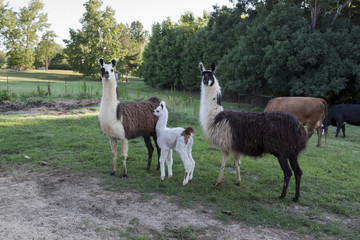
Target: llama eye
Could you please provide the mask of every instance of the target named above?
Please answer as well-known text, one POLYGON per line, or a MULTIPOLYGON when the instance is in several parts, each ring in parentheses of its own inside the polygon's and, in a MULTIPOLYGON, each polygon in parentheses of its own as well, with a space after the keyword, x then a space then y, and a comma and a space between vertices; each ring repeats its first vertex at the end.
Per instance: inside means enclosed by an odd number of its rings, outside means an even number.
POLYGON ((115 70, 111 69, 111 73, 112 72, 115 70))

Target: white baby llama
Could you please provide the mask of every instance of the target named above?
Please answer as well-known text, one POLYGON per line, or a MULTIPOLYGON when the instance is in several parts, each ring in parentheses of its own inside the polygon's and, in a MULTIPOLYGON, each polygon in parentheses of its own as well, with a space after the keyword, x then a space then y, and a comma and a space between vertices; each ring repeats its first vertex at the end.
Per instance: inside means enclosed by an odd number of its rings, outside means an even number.
POLYGON ((168 111, 166 105, 163 100, 158 107, 154 111, 154 115, 159 117, 156 125, 157 143, 161 150, 160 159, 161 180, 164 180, 165 176, 165 160, 168 168, 168 178, 172 177, 172 166, 173 162, 172 155, 172 148, 176 150, 180 156, 184 165, 185 169, 185 174, 184 179, 182 183, 183 186, 187 184, 189 180, 193 179, 193 171, 195 166, 195 162, 192 157, 192 153, 193 137, 194 132, 193 128, 189 127, 185 129, 180 127, 174 128, 167 128, 168 115, 168 111))

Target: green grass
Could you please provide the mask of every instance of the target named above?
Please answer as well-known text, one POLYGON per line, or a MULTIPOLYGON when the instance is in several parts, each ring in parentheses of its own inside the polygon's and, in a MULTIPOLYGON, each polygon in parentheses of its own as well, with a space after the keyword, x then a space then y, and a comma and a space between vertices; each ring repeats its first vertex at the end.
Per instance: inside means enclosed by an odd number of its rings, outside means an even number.
MULTIPOLYGON (((299 162, 303 172, 300 201, 294 204, 291 200, 294 194, 294 180, 292 176, 287 197, 281 201, 278 197, 282 189, 283 174, 276 158, 271 155, 266 155, 260 158, 245 157, 241 164, 242 183, 240 187, 234 186, 235 176, 232 158, 228 160, 222 185, 214 187, 220 167, 221 151, 208 145, 205 140, 198 122, 199 97, 182 92, 162 91, 145 87, 141 80, 127 85, 122 91, 121 101, 145 99, 155 95, 166 101, 169 109, 169 126, 193 126, 195 130, 193 153, 196 164, 193 180, 186 187, 180 187, 184 172, 182 163, 178 155, 174 152, 173 178, 160 181, 160 172, 155 170, 157 160, 156 152, 150 171, 146 171, 147 151, 142 138, 130 140, 127 164, 129 179, 119 178, 122 168, 120 163, 117 177, 109 177, 112 165, 112 156, 108 140, 99 130, 97 120, 97 112, 78 110, 73 114, 56 116, 50 115, 31 115, 21 114, 0 116, 0 167, 5 168, 10 165, 46 161, 51 166, 80 170, 86 174, 94 174, 103 178, 107 187, 117 191, 135 190, 147 194, 153 192, 170 196, 183 207, 191 207, 198 203, 214 210, 215 217, 226 222, 239 221, 255 226, 281 228, 312 235, 319 239, 360 239, 360 127, 348 125, 346 130, 347 138, 335 138, 335 127, 330 127, 327 145, 320 148, 315 147, 317 140, 315 135, 311 138, 306 150, 301 153, 299 162), (229 210, 231 215, 222 213, 229 210), (23 157, 28 155, 30 159, 23 157)), ((159 237, 164 239, 168 236, 196 238, 196 234, 190 229, 169 229, 159 237)), ((238 104, 226 103, 225 108, 239 108, 238 104)), ((122 234, 135 238, 131 232, 122 234)))

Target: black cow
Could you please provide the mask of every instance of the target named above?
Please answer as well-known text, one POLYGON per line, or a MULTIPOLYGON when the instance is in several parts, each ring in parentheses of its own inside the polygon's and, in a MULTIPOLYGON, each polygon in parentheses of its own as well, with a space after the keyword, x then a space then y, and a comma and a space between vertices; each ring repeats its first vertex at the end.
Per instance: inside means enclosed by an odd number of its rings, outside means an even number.
POLYGON ((345 138, 345 123, 347 123, 353 125, 360 126, 360 104, 340 104, 338 105, 334 105, 330 110, 327 115, 327 116, 324 120, 323 125, 327 120, 327 125, 330 126, 330 125, 337 126, 336 135, 337 138, 341 127, 343 134, 343 138, 345 138))

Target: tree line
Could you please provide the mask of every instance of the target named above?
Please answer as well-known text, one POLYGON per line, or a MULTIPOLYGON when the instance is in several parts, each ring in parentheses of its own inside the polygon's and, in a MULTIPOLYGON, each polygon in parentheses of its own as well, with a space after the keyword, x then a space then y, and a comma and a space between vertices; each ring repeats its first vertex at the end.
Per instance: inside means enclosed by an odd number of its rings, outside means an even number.
POLYGON ((146 82, 153 86, 161 88, 168 88, 173 87, 177 89, 200 90, 198 63, 202 61, 207 67, 214 61, 217 65, 216 75, 219 79, 226 96, 236 97, 243 94, 281 96, 308 96, 323 97, 332 102, 346 102, 360 103, 360 1, 348 0, 309 0, 305 1, 295 0, 279 0, 275 1, 255 0, 239 0, 233 8, 215 6, 214 11, 200 19, 195 19, 190 12, 186 14, 175 24, 169 18, 158 24, 153 25, 151 36, 143 54, 144 63, 141 72, 146 82))
POLYGON ((70 39, 63 40, 65 44, 65 48, 53 41, 57 36, 55 32, 49 29, 50 25, 47 22, 47 13, 43 12, 44 4, 39 0, 30 0, 28 6, 20 8, 18 12, 13 11, 3 0, 0 0, 0 31, 2 36, 1 43, 5 49, 6 54, 0 51, 0 68, 5 62, 5 58, 8 67, 24 70, 31 69, 38 66, 43 66, 47 69, 50 67, 64 69, 71 69, 81 73, 85 76, 93 76, 98 75, 98 59, 100 56, 108 60, 113 57, 116 57, 118 62, 117 69, 119 73, 127 75, 136 73, 142 62, 142 54, 148 33, 143 29, 143 25, 138 21, 132 22, 130 26, 121 23, 117 23, 114 16, 116 12, 108 6, 103 12, 100 8, 103 4, 101 0, 90 0, 84 4, 85 10, 83 17, 80 21, 82 25, 81 29, 69 29, 70 39), (41 33, 43 33, 41 37, 37 36, 41 33))
POLYGON ((225 7, 214 6, 214 10, 209 13, 204 12, 203 17, 196 17, 190 12, 184 13, 178 21, 174 22, 169 18, 153 25, 150 37, 139 21, 128 24, 116 23, 114 10, 107 6, 103 12, 100 8, 103 4, 101 0, 89 0, 84 4, 85 12, 81 21, 82 29, 69 29, 70 39, 64 41, 65 49, 54 42, 55 32, 51 31, 47 22, 47 14, 43 12, 43 3, 39 0, 30 0, 28 6, 15 13, 7 4, 0 0, 0 20, 1 42, 6 50, 6 55, 0 51, 0 65, 7 57, 7 65, 21 70, 30 69, 36 66, 49 66, 54 65, 58 68, 70 68, 87 76, 98 76, 98 63, 99 55, 108 61, 114 56, 118 62, 117 71, 122 74, 139 74, 150 86, 167 89, 171 88, 198 91, 200 86, 198 65, 201 60, 207 67, 214 61, 217 66, 216 75, 220 80, 225 97, 237 98, 242 95, 299 96, 308 96, 323 97, 332 102, 360 103, 360 0, 237 0, 228 0, 234 3, 233 7, 225 7), (37 37, 39 32, 43 33, 42 38, 37 37))

